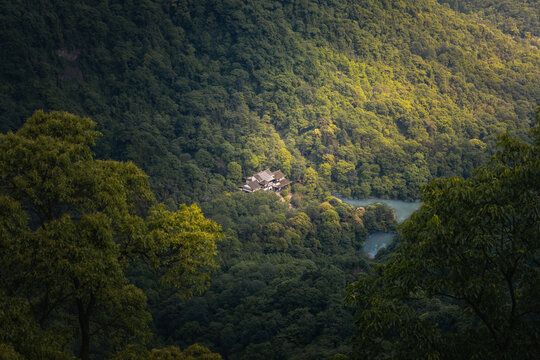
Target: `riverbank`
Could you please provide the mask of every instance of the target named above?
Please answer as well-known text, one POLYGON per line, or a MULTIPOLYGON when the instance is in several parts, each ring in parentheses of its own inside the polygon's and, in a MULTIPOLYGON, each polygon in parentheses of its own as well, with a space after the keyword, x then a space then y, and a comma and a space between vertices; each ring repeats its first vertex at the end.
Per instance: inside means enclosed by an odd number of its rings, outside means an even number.
POLYGON ((344 202, 353 206, 358 207, 362 206, 363 207, 377 203, 383 203, 391 207, 394 211, 398 223, 402 223, 404 221, 415 211, 421 206, 421 202, 408 202, 400 200, 392 200, 375 198, 365 199, 352 199, 335 196, 344 202))
MULTIPOLYGON (((355 207, 364 207, 378 203, 382 203, 392 208, 396 217, 396 222, 401 223, 407 219, 415 211, 421 206, 421 202, 408 202, 400 200, 392 200, 375 198, 365 199, 351 199, 335 196, 344 202, 355 207)), ((375 232, 370 234, 369 234, 362 249, 370 258, 374 258, 378 250, 391 244, 396 233, 380 232, 375 232)))

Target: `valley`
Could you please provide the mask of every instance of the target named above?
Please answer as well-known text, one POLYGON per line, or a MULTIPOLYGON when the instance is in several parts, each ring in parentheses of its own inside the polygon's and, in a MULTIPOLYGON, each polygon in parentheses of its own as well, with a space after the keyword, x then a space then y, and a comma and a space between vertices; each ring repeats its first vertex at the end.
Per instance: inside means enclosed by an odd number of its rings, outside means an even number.
POLYGON ((327 360, 400 358, 467 359, 471 358, 534 359, 538 353, 538 273, 538 127, 540 96, 539 0, 454 1, 450 0, 258 0, 0 1, 0 310, 0 349, 0 358, 26 359, 323 359, 327 360))

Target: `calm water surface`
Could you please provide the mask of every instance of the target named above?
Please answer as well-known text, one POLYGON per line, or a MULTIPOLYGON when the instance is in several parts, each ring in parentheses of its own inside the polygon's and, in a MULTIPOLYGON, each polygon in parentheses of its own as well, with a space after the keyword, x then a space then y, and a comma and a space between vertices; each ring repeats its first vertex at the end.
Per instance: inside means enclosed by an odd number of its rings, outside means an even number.
POLYGON ((421 206, 421 202, 407 202, 399 200, 391 200, 374 198, 363 200, 359 199, 355 199, 339 198, 344 202, 356 207, 362 206, 363 207, 377 203, 383 203, 391 207, 394 211, 396 215, 397 222, 401 223, 405 220, 416 210, 421 206))
POLYGON ((392 243, 393 239, 396 234, 395 233, 379 232, 375 232, 368 236, 362 249, 370 258, 374 258, 377 252, 381 248, 383 248, 392 243))
MULTIPOLYGON (((365 200, 340 198, 343 201, 353 206, 358 207, 362 206, 363 207, 377 203, 383 203, 389 206, 394 210, 398 224, 401 223, 405 220, 416 210, 420 207, 421 202, 407 202, 399 200, 391 200, 374 198, 365 200)), ((391 244, 396 233, 376 232, 369 235, 365 242, 363 249, 369 257, 373 258, 379 249, 387 246, 391 244)))

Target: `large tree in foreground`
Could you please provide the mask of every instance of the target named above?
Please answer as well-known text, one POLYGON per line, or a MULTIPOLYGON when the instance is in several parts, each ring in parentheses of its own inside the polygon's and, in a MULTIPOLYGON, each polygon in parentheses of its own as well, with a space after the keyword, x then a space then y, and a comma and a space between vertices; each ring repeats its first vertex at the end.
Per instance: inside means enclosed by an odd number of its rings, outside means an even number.
POLYGON ((538 125, 531 130, 532 142, 526 143, 505 135, 501 138, 499 151, 488 165, 477 169, 470 179, 453 178, 434 181, 423 189, 423 205, 400 229, 403 236, 401 247, 387 264, 379 267, 375 275, 361 278, 349 288, 349 300, 358 306, 357 323, 359 331, 354 340, 354 358, 477 359, 497 358, 502 359, 540 359, 540 130, 538 125))
POLYGON ((148 324, 151 317, 146 310, 146 296, 126 278, 126 269, 134 263, 148 264, 164 283, 175 287, 186 296, 198 293, 206 287, 210 271, 215 268, 216 242, 221 236, 219 225, 206 219, 196 205, 182 206, 175 212, 156 204, 145 174, 132 163, 94 160, 91 148, 99 134, 93 130, 95 125, 91 120, 60 112, 46 114, 38 110, 18 132, 0 135, 0 354, 14 357, 19 354, 27 358, 56 359, 78 356, 86 360, 92 353, 92 344, 105 356, 125 348, 126 344, 144 344, 149 338, 148 324))

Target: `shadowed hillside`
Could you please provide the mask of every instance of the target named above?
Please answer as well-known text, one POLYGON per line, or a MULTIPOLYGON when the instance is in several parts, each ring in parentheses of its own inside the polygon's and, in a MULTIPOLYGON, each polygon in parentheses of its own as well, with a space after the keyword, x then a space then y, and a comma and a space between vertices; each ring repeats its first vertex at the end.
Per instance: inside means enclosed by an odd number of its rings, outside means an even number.
POLYGON ((346 196, 418 197, 419 186, 438 176, 469 175, 474 167, 485 162, 491 152, 496 134, 506 130, 521 133, 531 125, 531 113, 539 97, 539 48, 525 39, 509 37, 478 18, 457 13, 435 1, 335 1, 331 3, 306 1, 141 1, 65 1, 25 3, 3 1, 0 110, 2 114, 2 131, 18 128, 34 109, 58 109, 93 117, 104 134, 97 151, 99 156, 134 161, 149 173, 160 198, 181 201, 213 198, 226 189, 234 189, 240 184, 227 170, 231 163, 241 164, 244 177, 267 167, 280 168, 293 179, 303 178, 308 167, 315 168, 319 187, 336 190, 346 196))

